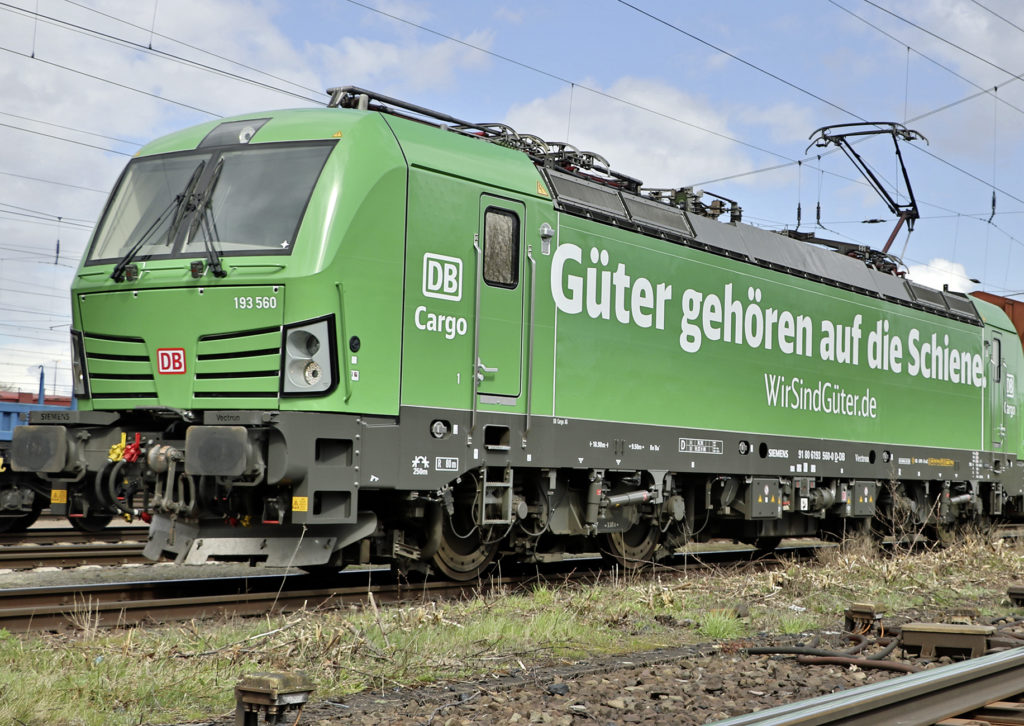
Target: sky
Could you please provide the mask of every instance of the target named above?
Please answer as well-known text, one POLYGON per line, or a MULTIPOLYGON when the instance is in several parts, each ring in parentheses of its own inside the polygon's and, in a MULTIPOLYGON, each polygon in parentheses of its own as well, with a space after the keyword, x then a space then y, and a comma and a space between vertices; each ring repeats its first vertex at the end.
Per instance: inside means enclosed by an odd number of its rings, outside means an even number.
MULTIPOLYGON (((900 122, 926 138, 901 147, 921 215, 911 235, 901 230, 892 247, 917 282, 964 291, 979 289, 1005 295, 1024 294, 1024 77, 1024 5, 1014 0, 728 0, 712 3, 642 0, 491 1, 443 0, 0 0, 0 385, 35 391, 42 366, 50 393, 69 394, 69 287, 107 195, 130 156, 151 138, 214 118, 264 110, 321 105, 330 86, 356 85, 474 122, 505 122, 517 130, 598 153, 616 170, 641 179, 647 187, 696 186, 740 203, 745 222, 770 229, 797 228, 817 235, 881 249, 896 218, 840 152, 808 145, 813 131, 827 125, 866 122, 900 122)), ((902 203, 906 192, 888 135, 864 140, 855 148, 902 203)))

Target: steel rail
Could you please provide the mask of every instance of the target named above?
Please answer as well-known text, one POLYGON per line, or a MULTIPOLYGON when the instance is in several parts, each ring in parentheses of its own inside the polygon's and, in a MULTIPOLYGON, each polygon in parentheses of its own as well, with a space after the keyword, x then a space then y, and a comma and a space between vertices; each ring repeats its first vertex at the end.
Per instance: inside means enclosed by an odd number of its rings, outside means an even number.
MULTIPOLYGON (((75 628, 124 626, 148 621, 159 622, 209 616, 252 615, 293 611, 304 608, 336 607, 366 602, 371 592, 377 602, 396 602, 465 592, 467 584, 442 581, 409 585, 388 581, 390 574, 387 570, 346 572, 334 578, 340 585, 330 587, 316 587, 318 578, 304 574, 263 576, 239 578, 213 578, 100 584, 72 587, 49 587, 0 590, 0 627, 11 632, 29 632, 75 628)), ((482 589, 511 586, 528 578, 497 578, 484 584, 482 589)), ((481 584, 473 583, 474 590, 481 590, 481 584)))
POLYGON ((1024 647, 998 653, 819 697, 716 722, 713 726, 852 726, 928 726, 998 701, 1002 701, 1024 692, 1024 647))
POLYGON ((34 527, 22 532, 0 534, 0 546, 33 544, 38 545, 55 544, 100 543, 115 543, 137 541, 145 542, 148 537, 148 527, 138 526, 134 527, 111 527, 95 532, 84 532, 69 528, 34 527))
MULTIPOLYGON (((500 573, 464 584, 440 580, 410 583, 397 580, 388 569, 348 570, 324 576, 301 573, 132 582, 113 582, 93 584, 0 589, 0 627, 13 632, 56 630, 78 627, 116 627, 147 621, 157 622, 217 615, 250 615, 313 608, 365 603, 372 592, 377 602, 403 602, 456 596, 493 589, 528 586, 546 578, 585 580, 607 574, 606 567, 597 556, 536 565, 508 566, 500 573)), ((673 571, 728 566, 745 567, 751 565, 751 552, 741 550, 679 555, 664 564, 673 571)), ((779 562, 773 558, 752 560, 756 567, 775 567, 779 562)))
POLYGON ((0 547, 0 569, 29 569, 39 567, 74 567, 86 565, 115 565, 133 563, 152 563, 142 555, 146 542, 127 542, 107 544, 58 544, 11 546, 0 547))

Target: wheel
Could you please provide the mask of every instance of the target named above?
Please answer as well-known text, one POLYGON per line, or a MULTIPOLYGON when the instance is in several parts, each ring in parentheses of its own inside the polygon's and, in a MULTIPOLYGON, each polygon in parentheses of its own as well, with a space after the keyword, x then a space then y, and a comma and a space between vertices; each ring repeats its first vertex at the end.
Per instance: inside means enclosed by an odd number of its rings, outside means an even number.
POLYGON ((928 527, 927 534, 929 538, 933 540, 942 548, 947 548, 956 544, 964 538, 965 532, 963 525, 955 523, 950 524, 939 524, 928 527))
POLYGON ((612 561, 627 571, 635 571, 652 564, 661 536, 661 531, 654 518, 644 518, 625 531, 599 535, 602 556, 612 561))
POLYGON ((25 531, 35 523, 40 515, 42 507, 40 507, 22 516, 13 518, 13 525, 5 531, 13 533, 19 533, 25 531))
POLYGON ((912 543, 923 531, 931 513, 926 492, 922 486, 914 485, 907 485, 902 482, 896 482, 887 485, 879 490, 875 516, 871 519, 871 535, 881 542, 890 536, 896 544, 912 543))
POLYGON ((994 529, 991 517, 984 515, 979 515, 970 519, 961 519, 951 522, 941 522, 930 525, 927 529, 927 535, 941 547, 950 547, 964 541, 970 536, 980 536, 987 540, 994 529))
POLYGON ((473 509, 475 501, 475 487, 463 487, 455 493, 454 512, 450 517, 446 513, 442 516, 440 544, 431 561, 439 571, 452 580, 463 582, 477 578, 493 564, 502 536, 500 532, 495 533, 492 528, 482 528, 476 525, 473 516, 473 509))
POLYGON ((752 543, 758 554, 766 554, 774 552, 780 544, 782 538, 779 536, 759 536, 754 539, 752 543))
POLYGON ((24 515, 16 516, 8 516, 0 517, 0 533, 18 533, 26 531, 38 518, 46 502, 45 499, 37 494, 33 503, 32 510, 24 515))
POLYGON ((992 529, 991 519, 987 517, 981 517, 976 520, 962 521, 944 524, 936 524, 929 527, 927 533, 941 548, 949 547, 965 541, 969 536, 979 536, 986 539, 990 536, 992 529))
POLYGON ((109 524, 114 515, 106 514, 90 514, 90 515, 78 517, 68 517, 69 522, 73 528, 79 531, 89 533, 93 533, 101 531, 109 524))
POLYGON ((38 517, 38 513, 30 513, 20 516, 0 516, 0 534, 24 532, 38 517))

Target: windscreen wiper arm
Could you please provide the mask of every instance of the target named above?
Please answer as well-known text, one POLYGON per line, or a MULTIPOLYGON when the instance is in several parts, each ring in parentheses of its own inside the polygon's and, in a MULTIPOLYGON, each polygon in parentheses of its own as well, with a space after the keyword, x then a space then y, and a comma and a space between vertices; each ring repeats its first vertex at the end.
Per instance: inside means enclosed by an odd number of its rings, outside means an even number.
POLYGON ((197 227, 201 227, 203 243, 205 248, 210 269, 215 277, 220 278, 226 277, 227 273, 222 266, 219 254, 216 249, 214 242, 219 236, 213 216, 212 199, 214 191, 219 181, 223 166, 223 156, 218 162, 204 190, 197 195, 197 199, 195 215, 190 224, 189 231, 186 237, 186 245, 197 227))
POLYGON ((206 159, 202 159, 197 166, 182 193, 176 196, 176 209, 174 218, 169 227, 166 238, 166 244, 170 245, 173 241, 182 222, 189 212, 195 208, 194 201, 194 195, 195 189, 205 169, 206 159))
POLYGON ((184 214, 185 201, 189 196, 202 175, 206 163, 204 159, 198 163, 182 193, 176 195, 154 221, 146 231, 129 249, 115 266, 110 276, 115 282, 122 282, 125 277, 125 272, 127 267, 171 211, 175 210, 175 217, 168 234, 169 240, 184 214))

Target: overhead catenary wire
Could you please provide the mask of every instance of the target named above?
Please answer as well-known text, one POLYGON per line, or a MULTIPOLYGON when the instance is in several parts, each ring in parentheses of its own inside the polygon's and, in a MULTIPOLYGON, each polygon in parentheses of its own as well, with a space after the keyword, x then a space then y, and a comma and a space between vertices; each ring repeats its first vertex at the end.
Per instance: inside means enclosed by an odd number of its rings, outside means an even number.
MULTIPOLYGON (((347 0, 352 4, 382 15, 476 50, 568 84, 572 87, 577 86, 594 94, 611 99, 695 129, 770 155, 787 160, 789 164, 795 164, 797 160, 765 148, 679 118, 628 100, 590 86, 578 83, 526 63, 502 55, 460 39, 354 0, 347 0)), ((57 67, 100 80, 173 103, 214 116, 219 116, 213 112, 160 96, 145 91, 97 77, 50 61, 44 61, 57 67)), ((95 31, 47 16, 38 16, 42 19, 67 26, 73 26, 90 35, 102 36, 132 47, 146 47, 138 44, 95 31)), ((33 15, 28 11, 0 1, 0 7, 5 7, 25 15, 33 15)), ((17 51, 0 46, 0 50, 22 55, 17 51)), ((207 71, 220 72, 212 67, 206 67, 207 71)), ((141 27, 125 21, 127 25, 141 29, 141 27)), ((188 46, 204 52, 196 46, 188 46)), ((42 60, 34 56, 34 60, 42 60)))
MULTIPOLYGON (((775 153, 769 151, 765 149, 761 149, 758 147, 751 145, 747 145, 752 147, 753 148, 757 148, 762 151, 767 151, 767 153, 775 153)), ((788 163, 795 164, 797 163, 801 160, 794 160, 788 163)), ((443 36, 445 37, 449 37, 450 40, 454 40, 457 42, 461 42, 456 39, 452 38, 449 36, 443 36)), ((352 3, 358 5, 359 5, 363 7, 367 7, 368 6, 361 4, 363 3, 352 3)), ((86 7, 81 5, 77 3, 71 3, 80 7, 86 7)), ((778 154, 774 155, 781 157, 779 158, 787 158, 783 156, 778 154)), ((483 52, 487 52, 486 50, 477 48, 483 52)), ((738 140, 734 140, 738 143, 742 143, 742 142, 738 140)), ((643 110, 647 110, 642 108, 644 107, 637 107, 643 110)), ((148 28, 145 30, 152 30, 152 28, 148 28)), ((416 26, 421 28, 424 26, 416 26)), ((637 105, 635 104, 629 104, 635 106, 637 105)), ((491 53, 491 55, 497 55, 492 53, 491 53)), ((589 90, 595 90, 593 89, 586 89, 589 90)), ((615 99, 618 100, 624 100, 622 99, 615 99)), ((628 101, 624 101, 624 102, 629 103, 628 101)), ((372 8, 366 8, 369 9, 374 9, 372 8)), ((158 33, 157 35, 159 37, 160 37, 158 33)), ((135 26, 138 27, 142 27, 140 26, 135 26)), ((786 166, 784 165, 779 165, 782 166, 786 166)), ((828 173, 832 173, 830 172, 825 172, 828 173)), ((554 76, 552 77, 556 77, 558 76, 554 76)), ((728 140, 732 140, 734 139, 730 139, 728 140)), ((386 14, 388 13, 383 13, 386 14)), ((393 17, 395 16, 390 16, 393 17)), ((430 31, 433 32, 435 31, 430 31)), ((179 41, 174 41, 177 42, 179 41)), ((524 64, 519 64, 522 65, 524 64)), ((525 66, 528 67, 530 66, 525 66)))
MULTIPOLYGON (((639 8, 624 0, 616 0, 621 4, 631 8, 641 14, 738 61, 800 92, 837 109, 863 122, 864 118, 849 110, 777 75, 766 69, 731 53, 661 18, 639 8)), ((953 169, 1009 196, 1015 200, 1024 203, 1024 199, 996 187, 970 172, 929 151, 918 146, 910 146, 953 169)), ((883 8, 870 0, 863 1, 889 13, 902 20, 899 16, 883 8)), ((991 64, 1000 70, 1010 73, 1001 67, 991 64)), ((711 182, 702 182, 701 184, 712 183, 723 179, 718 179, 711 182)), ((789 160, 794 164, 798 160, 789 160)), ((982 60, 979 56, 971 55, 982 60)), ((746 172, 748 174, 760 172, 746 172)), ((729 178, 738 178, 734 176, 729 178)))
POLYGON ((143 144, 134 140, 128 140, 106 135, 69 126, 59 124, 5 111, 0 111, 0 115, 58 128, 92 136, 131 146, 138 147, 143 144))
POLYGON ((55 62, 42 59, 37 56, 30 56, 21 52, 0 45, 0 50, 32 61, 42 63, 78 75, 143 95, 217 118, 222 118, 219 114, 184 102, 168 98, 161 95, 140 89, 99 76, 75 69, 55 62))
MULTIPOLYGON (((976 88, 980 91, 922 114, 906 119, 905 124, 913 123, 974 99, 980 96, 993 93, 994 88, 986 88, 968 78, 947 65, 940 62, 929 55, 912 46, 904 40, 899 38, 834 0, 828 0, 833 6, 909 50, 955 77, 976 88)), ((1024 109, 1011 103, 1007 99, 999 98, 1000 102, 1018 112, 1024 115, 1024 109)), ((1003 84, 1017 80, 1017 76, 1011 76, 1003 84)))
POLYGON ((1022 74, 1014 73, 1000 65, 936 33, 918 24, 879 4, 873 0, 863 0, 861 1, 896 19, 965 54, 981 62, 1014 78, 1019 79, 1022 74))
MULTIPOLYGON (((154 37, 163 39, 213 58, 224 61, 245 69, 287 84, 314 94, 320 94, 322 89, 313 88, 300 83, 229 57, 187 42, 181 39, 155 31, 155 26, 158 2, 154 1, 154 7, 151 26, 147 28, 73 0, 63 0, 68 4, 137 29, 149 32, 150 38, 148 49, 154 50, 152 41, 154 37)), ((275 89, 283 92, 285 89, 275 89)))
MULTIPOLYGON (((13 211, 0 210, 0 220, 11 223, 53 227, 57 227, 57 221, 55 217, 49 216, 45 218, 30 214, 13 211)), ((86 225, 72 225, 74 229, 78 231, 89 232, 91 228, 86 225)), ((11 248, 0 247, 0 249, 9 249, 11 248)))
POLYGON ((0 122, 0 127, 7 128, 22 132, 34 134, 60 141, 94 149, 123 156, 132 156, 132 154, 127 152, 77 140, 70 139, 60 136, 22 127, 16 125, 0 122))
MULTIPOLYGON (((794 164, 799 164, 801 160, 795 160, 796 161, 790 163, 794 164)), ((640 109, 640 110, 644 110, 641 105, 636 107, 640 109)), ((778 156, 781 158, 786 158, 779 155, 775 155, 778 156)), ((779 165, 780 167, 782 166, 786 166, 789 164, 784 164, 786 165, 779 165)), ((829 172, 820 172, 823 173, 831 173, 829 172)), ((767 151, 765 150, 759 150, 762 151, 767 151)), ((636 105, 634 104, 630 103, 632 104, 630 105, 636 105)), ((623 101, 626 102, 630 102, 628 101, 623 101)), ((757 146, 753 146, 751 147, 755 147, 757 146)), ((572 86, 573 88, 575 87, 573 86, 572 86)), ((76 4, 78 3, 73 3, 76 4)), ((159 33, 158 36, 159 38, 159 33)), ((45 51, 45 46, 44 49, 45 51)))
MULTIPOLYGON (((574 82, 560 76, 528 64, 498 54, 481 47, 462 40, 400 17, 391 13, 385 12, 355 0, 349 0, 350 3, 364 8, 404 23, 447 39, 447 40, 452 41, 504 60, 569 84, 572 86, 579 85, 574 82)), ((686 34, 690 37, 731 57, 792 87, 810 95, 821 101, 858 118, 859 116, 830 101, 819 96, 770 72, 715 45, 662 20, 651 14, 639 9, 627 2, 619 0, 625 5, 654 19, 678 30, 686 34)), ((671 117, 669 118, 694 127, 706 132, 721 136, 726 139, 782 158, 788 158, 783 155, 777 153, 719 133, 682 120, 671 117)), ((67 0, 72 4, 97 13, 102 16, 117 20, 129 26, 144 30, 144 27, 120 19, 110 15, 67 0)), ((593 88, 585 86, 580 86, 592 92, 600 94, 628 104, 642 110, 653 111, 637 104, 616 97, 593 88)), ((66 21, 62 21, 45 16, 43 18, 64 24, 69 26, 80 27, 66 21)), ((194 45, 184 44, 186 46, 205 53, 209 52, 194 45)), ((218 57, 233 63, 238 62, 225 57, 210 53, 213 57, 218 57)), ((120 39, 115 39, 121 42, 135 46, 141 45, 120 39)), ((249 68, 261 73, 264 72, 249 66, 238 64, 244 67, 249 68)), ((99 34, 98 32, 83 28, 86 32, 99 34)), ((181 42, 167 36, 160 36, 176 42, 181 42)), ((15 9, 23 13, 28 12, 16 7, 15 9)), ((797 163, 798 160, 791 160, 788 163, 797 163)), ((0 3, 0 5, 12 6, 6 3, 0 3)), ((746 172, 745 175, 747 175, 758 172, 746 172)), ((216 72, 219 69, 207 68, 216 72)), ((273 77, 282 80, 278 75, 273 77)), ((737 176, 731 176, 730 178, 737 178, 737 176)), ((659 115, 667 116, 664 113, 659 115)), ((842 9, 846 9, 836 5, 842 9)))
POLYGON ((593 86, 575 81, 538 67, 496 52, 372 6, 358 0, 345 0, 351 4, 372 12, 418 29, 511 64, 563 83, 657 116, 769 155, 795 163, 795 159, 757 145, 705 127, 599 89, 593 86))
MULTIPOLYGON (((580 88, 604 97, 624 103, 640 110, 645 111, 761 152, 795 163, 795 160, 759 146, 701 126, 653 109, 643 106, 592 87, 576 83, 580 88)), ((493 52, 449 35, 434 30, 392 14, 353 0, 348 0, 353 4, 455 42, 566 83, 573 84, 571 81, 536 67, 493 52)), ((213 116, 219 116, 211 111, 122 84, 105 79, 50 61, 41 61, 63 69, 153 97, 213 116)), ((20 52, 0 46, 0 50, 23 56, 20 52)), ((29 12, 19 8, 12 8, 24 14, 29 12)), ((0 2, 0 6, 13 7, 8 4, 0 2)), ((37 57, 33 56, 33 60, 42 60, 37 57)))
POLYGON ((177 63, 200 69, 252 85, 319 104, 320 99, 299 94, 219 68, 160 50, 75 23, 23 9, 5 2, 0 2, 0 8, 13 13, 30 16, 49 24, 59 26, 84 35, 167 59, 177 63))
MULTIPOLYGON (((599 89, 493 51, 429 27, 367 4, 358 0, 346 0, 351 4, 372 12, 479 52, 568 85, 572 89, 579 88, 594 94, 681 124, 751 149, 785 160, 785 163, 776 165, 767 170, 780 169, 797 164, 799 160, 714 130, 702 126, 599 89)), ((827 170, 825 173, 859 184, 867 184, 863 180, 850 177, 827 170)), ((758 170, 721 178, 714 181, 720 181, 737 178, 766 170, 758 170)), ((687 186, 702 186, 713 182, 686 183, 687 186)), ((835 150, 827 150, 822 156, 836 153, 835 150)))
MULTIPOLYGON (((350 3, 371 11, 412 26, 424 31, 471 48, 475 50, 495 57, 568 84, 573 88, 578 85, 582 88, 591 92, 626 104, 641 110, 649 112, 694 128, 707 133, 718 136, 724 139, 780 158, 787 159, 788 164, 792 164, 796 164, 800 160, 792 159, 786 156, 759 146, 701 126, 655 110, 608 93, 595 88, 577 83, 561 76, 542 69, 502 55, 455 37, 427 27, 421 24, 413 22, 392 13, 389 13, 354 0, 349 0, 350 3)), ((702 39, 688 33, 686 34, 705 44, 717 49, 738 60, 783 82, 808 94, 857 118, 860 117, 851 112, 847 111, 840 106, 823 98, 765 70, 756 65, 725 51, 720 49, 716 46, 702 39)), ((59 21, 48 16, 41 16, 47 20, 51 20, 68 26, 81 27, 65 21, 59 21)), ((130 26, 140 29, 144 29, 143 27, 126 21, 120 21, 130 26)), ((123 39, 115 39, 128 45, 135 46, 140 46, 140 44, 123 41, 123 39)), ((187 46, 205 53, 206 51, 196 46, 187 46)), ((216 115, 209 111, 201 109, 196 109, 211 115, 216 115)), ((746 172, 742 175, 749 175, 753 173, 759 173, 761 170, 754 172, 746 172)), ((9 4, 0 2, 0 6, 12 7, 9 4)), ((108 14, 99 12, 98 14, 108 17, 113 17, 108 14)), ((729 179, 738 178, 739 174, 727 177, 729 179)), ((212 55, 222 58, 231 62, 236 62, 221 56, 212 55)), ((91 34, 99 32, 93 31, 82 28, 91 34)), ((16 7, 15 9, 23 13, 28 12, 16 7)), ((771 168, 780 168, 787 164, 782 164, 771 168)), ((107 34, 99 34, 108 37, 114 37, 107 34)), ((628 3, 622 3, 631 7, 636 8, 628 3)), ((0 50, 7 50, 11 53, 10 49, 0 48, 0 50)), ((179 42, 168 36, 162 36, 170 39, 179 42)), ((217 71, 217 69, 207 68, 209 70, 217 71)), ((145 93, 139 89, 131 89, 145 93)), ((727 178, 723 178, 715 181, 720 181, 727 178)), ((78 3, 72 3, 81 7, 78 3)), ((647 12, 643 14, 651 16, 647 12)), ((171 101, 173 104, 178 102, 171 101)), ((257 69, 257 72, 262 72, 257 69)), ((245 66, 251 68, 251 66, 245 66)))
POLYGON ((634 5, 626 0, 616 0, 621 4, 654 21, 661 24, 745 65, 801 93, 809 96, 849 116, 862 122, 866 122, 865 118, 854 112, 844 107, 790 81, 764 68, 730 52, 684 29, 634 5))
MULTIPOLYGON (((52 214, 46 212, 4 202, 0 202, 0 207, 9 208, 12 210, 32 215, 37 215, 41 218, 56 220, 59 215, 52 214)), ((73 223, 79 223, 91 228, 93 220, 70 217, 65 215, 60 215, 60 217, 63 221, 73 223)), ((0 209, 0 211, 9 211, 6 209, 0 209)), ((9 213, 17 213, 13 211, 9 213)))
MULTIPOLYGON (((725 50, 663 19, 633 5, 625 0, 617 0, 621 4, 627 6, 639 13, 719 52, 800 92, 837 109, 861 121, 866 121, 857 114, 847 109, 777 75, 766 69, 725 50)), ((921 147, 910 146, 945 165, 1022 203, 1023 199, 982 179, 976 175, 921 147)), ((925 29, 885 9, 870 0, 863 1, 908 23, 923 30, 925 29)), ((950 44, 968 54, 983 61, 1004 72, 1010 73, 1003 68, 980 57, 955 44, 950 44)), ((942 40, 940 36, 934 36, 942 40)))
POLYGON ((109 194, 109 189, 103 189, 78 185, 60 181, 16 173, 8 171, 0 170, 0 175, 8 176, 21 179, 42 183, 67 187, 84 191, 94 192, 105 195, 109 194))

